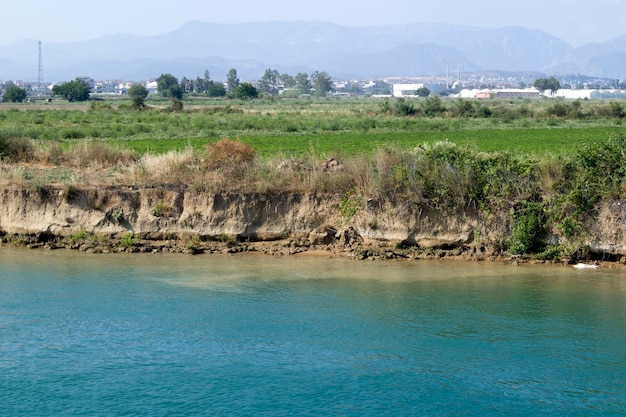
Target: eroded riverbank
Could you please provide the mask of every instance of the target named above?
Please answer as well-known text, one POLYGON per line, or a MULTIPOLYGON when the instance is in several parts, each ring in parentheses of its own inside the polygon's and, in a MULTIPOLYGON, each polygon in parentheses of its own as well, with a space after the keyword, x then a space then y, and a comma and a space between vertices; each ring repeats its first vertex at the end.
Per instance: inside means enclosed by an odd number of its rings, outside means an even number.
MULTIPOLYGON (((430 209, 427 205, 364 199, 342 195, 310 193, 202 193, 180 187, 142 188, 130 186, 105 188, 35 188, 5 187, 0 197, 0 239, 3 245, 71 249, 96 253, 133 252, 222 253, 263 253, 272 255, 317 254, 351 257, 357 259, 451 259, 523 262, 529 258, 509 254, 503 250, 503 244, 509 236, 511 220, 506 213, 488 213, 469 207, 462 212, 444 213, 430 209)), ((587 251, 548 261, 559 263, 569 263, 594 260, 622 264, 626 253, 626 206, 619 201, 605 205, 590 227, 587 251)))

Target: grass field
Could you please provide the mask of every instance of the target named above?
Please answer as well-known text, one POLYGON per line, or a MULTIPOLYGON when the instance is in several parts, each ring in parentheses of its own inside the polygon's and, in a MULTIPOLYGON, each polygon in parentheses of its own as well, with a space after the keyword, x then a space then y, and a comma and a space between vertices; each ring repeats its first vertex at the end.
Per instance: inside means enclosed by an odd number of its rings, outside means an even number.
MULTIPOLYGON (((611 117, 611 106, 605 102, 563 103, 550 100, 538 102, 516 101, 493 101, 484 103, 454 100, 442 100, 445 110, 435 115, 399 116, 393 112, 396 102, 378 99, 360 100, 290 100, 241 102, 229 100, 189 101, 182 113, 166 112, 166 102, 156 101, 148 111, 139 112, 125 108, 125 101, 97 102, 80 107, 76 105, 0 105, 0 138, 20 138, 59 142, 63 148, 76 141, 91 140, 103 141, 115 146, 131 149, 139 153, 159 153, 191 147, 196 149, 223 138, 239 140, 252 145, 262 157, 282 154, 286 156, 343 154, 352 155, 367 153, 382 146, 412 147, 420 144, 446 141, 481 151, 507 151, 534 154, 559 154, 573 152, 583 144, 604 141, 612 134, 623 133, 622 117, 611 117), (486 113, 489 117, 479 117, 479 112, 486 113), (467 109, 474 111, 468 116, 467 109)), ((414 108, 425 107, 427 102, 415 100, 414 108)))
MULTIPOLYGON (((604 142, 613 134, 624 133, 625 127, 594 127, 592 128, 553 128, 502 130, 483 130, 396 132, 387 133, 351 132, 294 135, 240 136, 235 138, 251 145, 262 156, 272 156, 278 153, 288 156, 299 156, 303 154, 310 153, 324 157, 338 153, 349 156, 367 153, 384 146, 410 147, 444 141, 450 142, 462 147, 468 147, 483 152, 500 151, 520 152, 530 154, 565 154, 573 152, 585 143, 604 142)), ((110 140, 111 144, 132 149, 141 154, 146 152, 163 153, 172 150, 181 150, 187 147, 200 148, 209 143, 216 142, 218 138, 152 139, 121 140, 110 140)))

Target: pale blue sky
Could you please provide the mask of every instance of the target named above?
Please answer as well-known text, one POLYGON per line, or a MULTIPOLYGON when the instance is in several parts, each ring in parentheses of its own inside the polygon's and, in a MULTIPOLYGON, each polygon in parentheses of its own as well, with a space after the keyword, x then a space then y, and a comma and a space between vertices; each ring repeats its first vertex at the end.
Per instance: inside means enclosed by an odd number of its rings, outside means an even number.
POLYGON ((279 0, 250 0, 209 2, 196 0, 113 0, 96 2, 80 0, 23 0, 9 2, 1 7, 3 17, 0 23, 0 45, 24 39, 33 39, 48 42, 85 40, 116 33, 132 33, 142 35, 169 33, 191 19, 215 23, 232 23, 275 20, 317 20, 353 26, 363 26, 396 23, 417 23, 421 22, 469 25, 486 28, 516 25, 542 30, 558 37, 575 46, 590 42, 609 40, 626 33, 626 0, 529 0, 513 3, 500 0, 452 0, 438 1, 410 0, 362 1, 320 0, 302 2, 279 0))

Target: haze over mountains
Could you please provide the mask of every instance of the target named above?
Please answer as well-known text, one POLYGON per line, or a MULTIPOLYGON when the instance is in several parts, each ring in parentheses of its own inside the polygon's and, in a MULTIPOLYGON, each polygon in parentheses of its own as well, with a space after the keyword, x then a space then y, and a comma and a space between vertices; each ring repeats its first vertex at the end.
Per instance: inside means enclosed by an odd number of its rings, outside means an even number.
MULTIPOLYGON (((196 78, 208 69, 213 80, 224 80, 229 68, 236 68, 242 81, 261 78, 266 68, 276 69, 282 73, 325 71, 337 78, 367 78, 401 76, 426 76, 445 73, 446 69, 476 72, 481 71, 533 72, 551 75, 577 74, 595 77, 622 80, 626 78, 626 34, 606 42, 589 44, 576 48, 545 32, 518 27, 506 27, 495 29, 422 23, 365 27, 356 28, 321 22, 273 22, 230 24, 218 24, 190 21, 174 32, 156 36, 141 36, 129 34, 118 34, 81 42, 61 43, 48 43, 42 38, 43 79, 48 82, 69 80, 79 76, 89 76, 95 79, 118 79, 137 81, 157 77, 166 71, 180 77, 196 78)), ((38 44, 36 40, 26 40, 0 47, 0 80, 36 81, 38 76, 38 44)))

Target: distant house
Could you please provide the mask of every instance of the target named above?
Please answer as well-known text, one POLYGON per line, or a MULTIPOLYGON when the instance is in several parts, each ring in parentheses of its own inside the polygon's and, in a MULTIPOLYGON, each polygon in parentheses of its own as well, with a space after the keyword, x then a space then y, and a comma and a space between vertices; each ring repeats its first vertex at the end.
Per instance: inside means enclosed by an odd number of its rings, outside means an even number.
POLYGON ((494 90, 493 92, 496 98, 506 98, 529 99, 537 99, 541 97, 541 93, 537 89, 533 88, 529 88, 525 89, 508 89, 494 90))
POLYGON ((455 97, 474 99, 506 98, 529 99, 536 99, 541 97, 539 91, 533 88, 523 89, 513 89, 509 88, 510 89, 464 89, 455 97))
POLYGON ((149 81, 145 83, 145 86, 148 91, 152 93, 157 91, 158 87, 157 82, 156 80, 149 80, 149 81))

